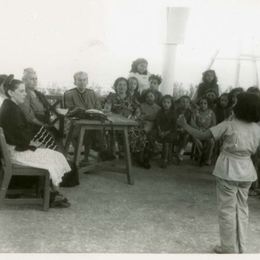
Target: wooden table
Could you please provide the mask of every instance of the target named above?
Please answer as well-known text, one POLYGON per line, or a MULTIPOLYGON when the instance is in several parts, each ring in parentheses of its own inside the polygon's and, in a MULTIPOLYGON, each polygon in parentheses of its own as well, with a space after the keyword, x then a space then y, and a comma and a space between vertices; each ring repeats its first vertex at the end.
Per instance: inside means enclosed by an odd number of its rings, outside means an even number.
POLYGON ((131 156, 129 144, 128 133, 128 128, 130 127, 137 126, 138 123, 136 121, 128 119, 116 114, 108 115, 108 121, 103 122, 94 120, 77 119, 71 119, 71 124, 65 145, 65 153, 67 154, 70 144, 72 140, 73 131, 76 127, 80 127, 80 132, 75 151, 74 152, 74 161, 78 169, 78 173, 84 172, 97 167, 100 169, 117 172, 124 173, 126 174, 128 184, 134 184, 134 179, 132 175, 131 162, 131 156), (113 130, 122 131, 124 138, 125 162, 125 168, 121 168, 113 166, 109 166, 107 162, 98 163, 81 167, 79 167, 80 154, 82 149, 85 131, 90 130, 101 130, 105 128, 109 130, 111 127, 111 123, 113 127, 113 130))

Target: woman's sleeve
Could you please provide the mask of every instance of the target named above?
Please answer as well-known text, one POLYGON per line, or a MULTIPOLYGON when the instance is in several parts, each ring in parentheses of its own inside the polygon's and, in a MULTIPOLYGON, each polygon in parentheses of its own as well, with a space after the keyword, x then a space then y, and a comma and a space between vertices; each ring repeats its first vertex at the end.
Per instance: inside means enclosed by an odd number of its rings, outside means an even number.
POLYGON ((30 100, 28 96, 25 99, 24 103, 20 105, 20 107, 24 114, 28 122, 31 122, 34 123, 36 119, 37 120, 33 110, 32 109, 30 105, 30 100))
POLYGON ((26 150, 30 147, 29 146, 31 139, 31 134, 29 130, 24 123, 22 116, 21 117, 22 112, 19 108, 15 109, 12 105, 6 104, 6 105, 3 109, 1 115, 2 119, 1 121, 1 125, 3 128, 5 135, 7 143, 11 144, 16 146, 16 150, 20 150, 21 151, 26 150))
POLYGON ((196 122, 197 120, 197 113, 192 113, 191 115, 190 124, 191 126, 197 129, 198 127, 196 122))

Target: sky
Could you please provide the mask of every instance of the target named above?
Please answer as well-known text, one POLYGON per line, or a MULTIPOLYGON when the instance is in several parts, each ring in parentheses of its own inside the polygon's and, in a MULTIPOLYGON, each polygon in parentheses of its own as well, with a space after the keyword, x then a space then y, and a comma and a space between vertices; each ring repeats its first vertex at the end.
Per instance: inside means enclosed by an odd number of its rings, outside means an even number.
MULTIPOLYGON (((218 51, 218 55, 212 67, 216 71, 220 86, 223 91, 229 86, 234 86, 236 75, 237 62, 234 58, 241 54, 251 54, 260 55, 260 31, 257 27, 260 23, 260 1, 255 0, 133 0, 10 0, 0 0, 0 73, 12 73, 20 79, 24 68, 32 67, 37 71, 40 87, 73 87, 73 74, 77 71, 82 70, 88 72, 90 85, 100 85, 104 91, 110 90, 116 78, 122 76, 127 77, 133 60, 140 57, 145 57, 149 61, 148 69, 151 73, 162 74, 165 44, 166 40, 166 7, 189 7, 189 14, 185 34, 185 39, 183 44, 178 45, 174 78, 186 88, 192 84, 196 85, 200 82, 202 72, 207 69, 214 54, 218 51), (220 58, 232 58, 227 61, 220 58)), ((256 68, 260 72, 259 64, 248 61, 242 61, 240 67, 239 85, 246 88, 256 83, 256 68)))

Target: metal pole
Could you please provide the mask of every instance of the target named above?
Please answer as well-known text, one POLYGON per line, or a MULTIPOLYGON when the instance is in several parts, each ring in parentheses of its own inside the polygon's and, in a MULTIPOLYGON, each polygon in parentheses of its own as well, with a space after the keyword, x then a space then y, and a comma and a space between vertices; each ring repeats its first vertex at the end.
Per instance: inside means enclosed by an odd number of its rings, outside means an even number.
POLYGON ((208 67, 207 66, 207 70, 210 70, 215 61, 218 54, 220 50, 219 49, 217 50, 216 51, 213 56, 208 67))

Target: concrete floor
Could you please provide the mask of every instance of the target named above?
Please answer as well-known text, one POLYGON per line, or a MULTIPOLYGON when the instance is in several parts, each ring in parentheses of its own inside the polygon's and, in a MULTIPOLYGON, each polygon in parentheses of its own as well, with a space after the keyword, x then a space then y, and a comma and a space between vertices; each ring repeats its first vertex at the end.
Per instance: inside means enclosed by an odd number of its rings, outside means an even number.
MULTIPOLYGON (((32 206, 23 207, 5 206, 0 212, 0 253, 10 252, 17 253, 67 253, 71 252, 76 253, 212 253, 212 248, 219 242, 217 218, 215 186, 214 178, 211 174, 211 168, 207 167, 200 168, 189 161, 181 166, 171 166, 164 170, 160 169, 154 162, 152 170, 145 170, 138 168, 134 168, 135 178, 135 186, 127 185, 125 176, 117 173, 105 172, 95 172, 81 175, 81 186, 63 189, 64 194, 68 197, 72 205, 70 209, 51 209, 46 213, 32 206)), ((250 198, 250 220, 248 253, 260 253, 260 198, 250 198)))

